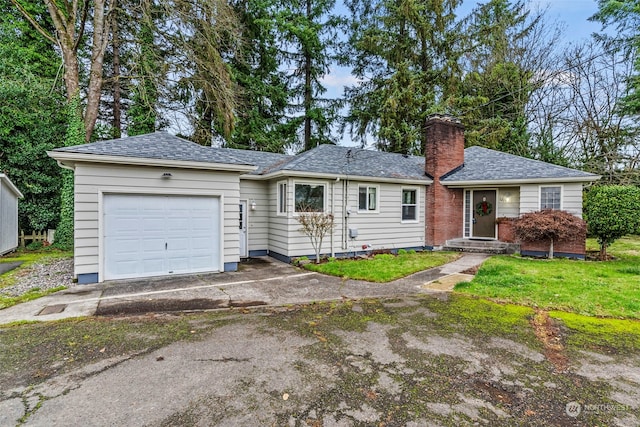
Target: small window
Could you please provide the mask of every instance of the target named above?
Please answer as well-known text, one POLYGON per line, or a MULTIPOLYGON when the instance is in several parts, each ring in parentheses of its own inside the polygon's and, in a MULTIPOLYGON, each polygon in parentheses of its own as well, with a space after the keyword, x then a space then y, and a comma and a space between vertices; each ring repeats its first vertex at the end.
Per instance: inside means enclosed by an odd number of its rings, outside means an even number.
POLYGON ((295 212, 324 212, 325 188, 324 184, 295 184, 295 212))
POLYGON ((402 189, 402 220, 405 221, 417 220, 417 190, 413 189, 402 189))
POLYGON ((540 194, 540 209, 553 209, 557 210, 561 209, 561 187, 557 186, 553 187, 541 187, 540 194))
POLYGON ((377 211, 377 187, 359 186, 359 211, 377 211))
POLYGON ((277 204, 278 202, 278 214, 286 214, 287 210, 287 186, 286 182, 282 182, 278 183, 278 196, 277 194, 278 199, 277 204))

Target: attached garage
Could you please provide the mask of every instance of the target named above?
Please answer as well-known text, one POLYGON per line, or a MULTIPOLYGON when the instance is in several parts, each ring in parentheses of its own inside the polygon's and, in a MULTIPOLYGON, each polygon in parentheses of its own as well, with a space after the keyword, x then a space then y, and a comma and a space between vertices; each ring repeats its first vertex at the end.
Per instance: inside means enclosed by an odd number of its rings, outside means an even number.
POLYGON ((61 148, 48 152, 61 166, 74 171, 74 275, 80 284, 94 283, 109 280, 207 272, 236 271, 240 260, 238 222, 239 216, 240 176, 255 170, 256 166, 234 157, 228 151, 202 146, 162 132, 61 148))
POLYGON ((104 280, 178 274, 220 271, 223 264, 221 257, 221 222, 220 201, 219 197, 159 195, 122 194, 105 194, 103 200, 103 236, 104 280))

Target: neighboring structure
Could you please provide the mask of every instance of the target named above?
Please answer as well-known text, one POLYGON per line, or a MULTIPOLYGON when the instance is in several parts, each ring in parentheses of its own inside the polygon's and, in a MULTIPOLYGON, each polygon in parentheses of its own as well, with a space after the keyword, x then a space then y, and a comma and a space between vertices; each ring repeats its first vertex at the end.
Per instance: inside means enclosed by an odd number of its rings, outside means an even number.
POLYGON ((0 256, 14 250, 18 247, 18 199, 24 197, 21 193, 5 174, 0 173, 0 256))
POLYGON ((314 253, 309 241, 300 231, 296 217, 303 207, 334 213, 336 225, 334 232, 326 237, 322 252, 336 257, 367 249, 439 249, 456 238, 496 240, 501 238, 498 217, 516 217, 523 213, 547 207, 567 210, 581 216, 582 184, 599 179, 595 175, 478 147, 464 148, 463 127, 449 116, 431 116, 427 123, 428 138, 426 158, 329 145, 323 145, 296 156, 241 150, 203 147, 162 132, 59 149, 47 153, 61 165, 75 171, 75 274, 81 284, 113 279, 211 271, 235 270, 241 258, 267 254, 283 260, 314 253))

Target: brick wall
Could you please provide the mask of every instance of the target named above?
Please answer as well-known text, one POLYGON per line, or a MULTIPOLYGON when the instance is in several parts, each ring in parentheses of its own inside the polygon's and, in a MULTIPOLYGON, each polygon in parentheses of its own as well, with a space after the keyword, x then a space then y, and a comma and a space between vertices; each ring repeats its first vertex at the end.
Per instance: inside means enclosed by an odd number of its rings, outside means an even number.
MULTIPOLYGON (((514 218, 500 218, 498 221, 498 239, 503 242, 516 243, 520 243, 520 250, 523 255, 544 256, 548 256, 549 246, 549 241, 525 242, 520 242, 516 239, 513 227, 513 222, 514 218)), ((586 242, 584 238, 575 238, 577 239, 566 240, 559 242, 555 242, 554 247, 554 255, 559 256, 565 256, 583 258, 586 252, 586 242)))
POLYGON ((425 172, 435 181, 426 189, 425 210, 425 245, 430 246, 439 246, 444 244, 446 240, 455 238, 462 237, 463 217, 463 189, 450 189, 439 183, 442 176, 463 165, 464 161, 464 129, 459 121, 449 116, 439 115, 433 115, 428 118, 426 123, 425 172))

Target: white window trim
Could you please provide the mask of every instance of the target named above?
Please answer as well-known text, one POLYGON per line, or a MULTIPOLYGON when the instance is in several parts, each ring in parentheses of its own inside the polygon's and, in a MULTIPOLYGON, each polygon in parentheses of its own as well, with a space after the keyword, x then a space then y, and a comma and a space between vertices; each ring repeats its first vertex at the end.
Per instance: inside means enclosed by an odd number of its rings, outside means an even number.
POLYGON ((281 216, 287 216, 289 211, 288 198, 289 188, 288 181, 285 180, 276 182, 276 215, 281 216), (281 185, 285 185, 285 191, 283 195, 284 197, 284 206, 285 210, 280 212, 281 200, 281 196, 280 189, 281 185))
POLYGON ((380 204, 380 188, 378 185, 358 184, 357 201, 358 199, 358 213, 367 214, 376 214, 380 212, 379 208, 380 204), (367 204, 368 206, 369 188, 375 188, 376 194, 376 208, 373 210, 366 209, 361 211, 360 206, 359 194, 362 187, 367 188, 367 204))
POLYGON ((420 223, 420 192, 418 187, 401 187, 400 198, 400 215, 401 223, 420 223), (416 197, 416 218, 409 220, 402 219, 402 206, 404 205, 402 197, 403 191, 410 190, 415 191, 416 197))
POLYGON ((563 210, 564 208, 564 186, 561 184, 548 184, 544 185, 539 185, 538 192, 538 209, 541 210, 543 209, 542 204, 542 189, 545 188, 551 188, 556 187, 560 188, 560 205, 559 210, 563 210))
POLYGON ((323 194, 323 208, 322 213, 328 213, 328 190, 328 182, 324 181, 293 181, 292 188, 293 195, 292 197, 293 203, 292 214, 297 217, 301 212, 296 211, 296 207, 295 194, 296 185, 320 185, 324 187, 323 194))

